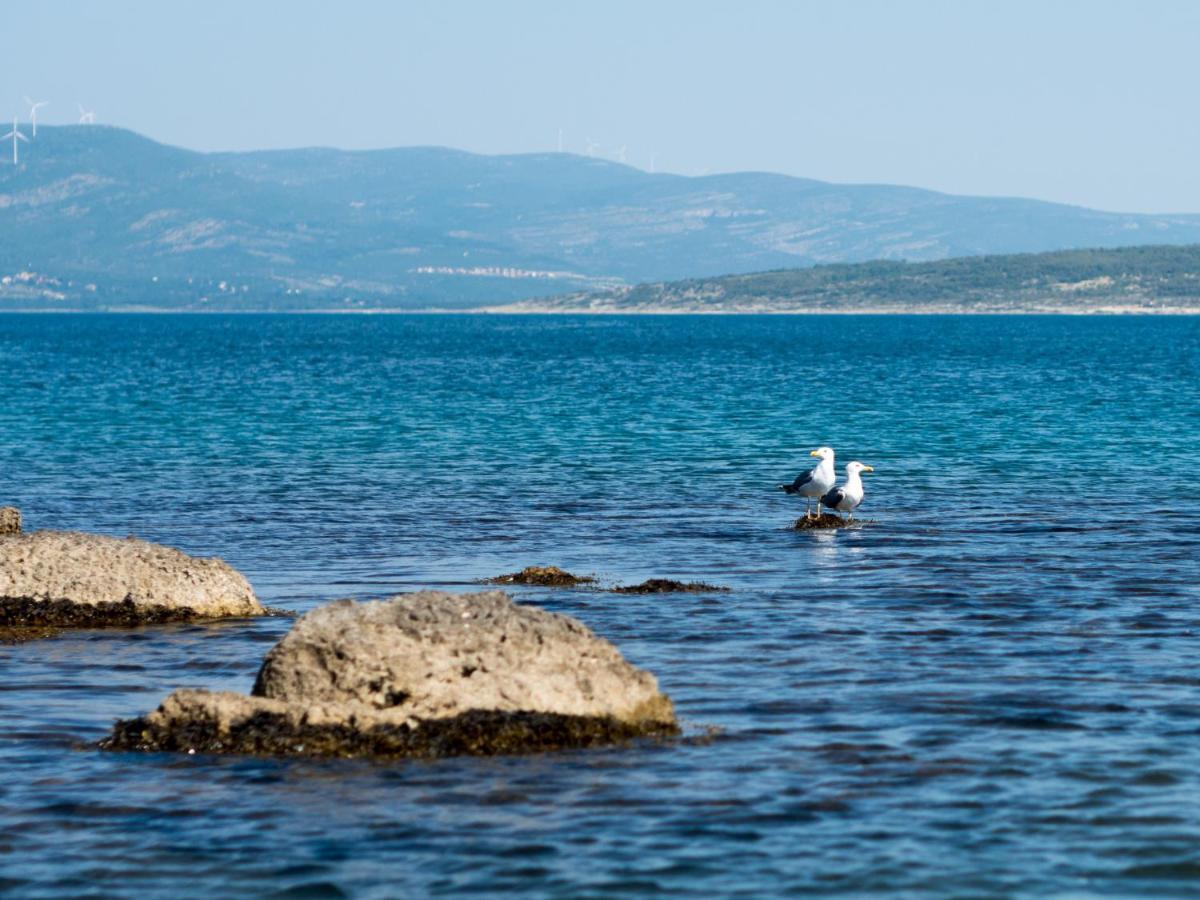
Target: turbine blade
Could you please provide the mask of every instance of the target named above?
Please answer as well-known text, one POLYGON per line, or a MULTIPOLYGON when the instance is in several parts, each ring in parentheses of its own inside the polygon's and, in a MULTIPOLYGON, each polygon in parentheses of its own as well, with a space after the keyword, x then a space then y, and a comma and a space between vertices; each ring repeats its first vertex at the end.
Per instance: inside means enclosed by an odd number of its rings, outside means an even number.
POLYGON ((14 135, 23 142, 29 142, 29 139, 19 132, 14 135))

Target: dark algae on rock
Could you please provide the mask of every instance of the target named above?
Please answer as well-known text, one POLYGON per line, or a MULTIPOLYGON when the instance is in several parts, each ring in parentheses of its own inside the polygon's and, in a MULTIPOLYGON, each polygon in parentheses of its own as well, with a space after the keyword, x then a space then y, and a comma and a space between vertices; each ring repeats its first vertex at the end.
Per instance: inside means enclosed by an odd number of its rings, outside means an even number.
POLYGON ((417 725, 402 723, 359 728, 351 724, 294 722, 288 715, 259 711, 223 729, 218 719, 198 717, 176 726, 146 717, 118 722, 111 736, 100 743, 103 750, 187 752, 276 756, 406 758, 431 758, 467 755, 488 756, 586 748, 624 743, 637 738, 668 737, 678 734, 678 728, 663 722, 647 727, 607 717, 570 716, 550 713, 474 710, 450 718, 425 720, 417 725))
POLYGON ((0 598, 0 642, 11 642, 51 636, 65 629, 76 628, 82 629, 115 626, 131 627, 143 625, 193 621, 203 617, 190 607, 174 607, 158 604, 138 605, 128 596, 124 601, 80 604, 67 600, 39 600, 28 598, 0 598))
POLYGON ((533 585, 555 587, 563 587, 594 583, 596 579, 592 576, 577 576, 556 566, 528 566, 520 571, 487 579, 485 583, 498 584, 533 585))
POLYGON ((315 756, 429 757, 468 754, 489 755, 588 747, 679 733, 672 705, 651 674, 629 664, 614 646, 570 617, 516 604, 499 590, 461 595, 429 590, 378 602, 337 601, 305 614, 265 658, 251 695, 199 690, 176 690, 153 713, 117 724, 103 747, 116 750, 156 750, 315 756))
POLYGON ((626 586, 619 586, 612 588, 612 592, 626 594, 683 593, 697 593, 728 592, 729 588, 698 582, 681 582, 673 580, 660 578, 651 578, 639 584, 626 586))
MULTIPOLYGON (((517 572, 488 579, 484 583, 565 587, 581 585, 596 585, 597 579, 593 576, 577 576, 555 566, 531 566, 517 572)), ((640 584, 628 586, 598 587, 594 589, 618 593, 638 594, 681 592, 685 593, 728 592, 728 588, 697 582, 683 582, 660 578, 652 578, 640 584)))
POLYGON ((798 518, 791 527, 794 530, 827 530, 852 527, 869 524, 869 520, 856 519, 852 520, 830 513, 824 513, 820 515, 811 514, 798 518))

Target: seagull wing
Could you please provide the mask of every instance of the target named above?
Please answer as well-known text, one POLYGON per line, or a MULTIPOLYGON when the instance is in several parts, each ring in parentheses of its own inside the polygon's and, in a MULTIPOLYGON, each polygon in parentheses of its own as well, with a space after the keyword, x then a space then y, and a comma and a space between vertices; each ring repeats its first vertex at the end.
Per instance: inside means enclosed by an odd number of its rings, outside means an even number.
POLYGON ((814 468, 797 476, 792 484, 793 488, 797 489, 814 480, 817 471, 815 467, 814 468))
POLYGON ((834 487, 822 497, 820 502, 825 506, 836 509, 845 497, 845 491, 840 487, 834 487))
POLYGON ((816 472, 816 467, 806 472, 802 473, 796 477, 792 484, 779 486, 787 493, 792 494, 799 492, 802 487, 813 480, 816 472))

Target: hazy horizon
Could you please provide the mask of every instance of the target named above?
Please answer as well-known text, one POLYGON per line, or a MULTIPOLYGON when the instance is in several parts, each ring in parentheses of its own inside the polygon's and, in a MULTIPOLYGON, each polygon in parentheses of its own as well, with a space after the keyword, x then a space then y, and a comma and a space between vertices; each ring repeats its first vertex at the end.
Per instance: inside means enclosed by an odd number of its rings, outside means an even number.
POLYGON ((732 9, 719 4, 664 2, 645 8, 622 0, 597 8, 565 8, 540 0, 503 6, 474 2, 391 4, 364 2, 337 8, 311 2, 240 5, 229 1, 161 5, 139 0, 100 5, 53 0, 5 11, 14 41, 0 63, 0 121, 29 115, 23 96, 52 101, 38 114, 44 123, 75 122, 80 102, 103 123, 128 128, 164 143, 208 152, 327 146, 350 150, 437 145, 482 154, 543 152, 564 149, 628 163, 684 175, 760 170, 843 184, 895 184, 973 196, 1026 197, 1112 211, 1166 213, 1200 212, 1200 186, 1191 174, 1200 134, 1185 93, 1200 73, 1192 48, 1200 32, 1200 7, 1169 1, 1145 9, 1124 0, 1059 3, 1048 9, 1024 0, 1000 8, 935 1, 903 5, 869 2, 833 9, 814 3, 751 2, 732 9))

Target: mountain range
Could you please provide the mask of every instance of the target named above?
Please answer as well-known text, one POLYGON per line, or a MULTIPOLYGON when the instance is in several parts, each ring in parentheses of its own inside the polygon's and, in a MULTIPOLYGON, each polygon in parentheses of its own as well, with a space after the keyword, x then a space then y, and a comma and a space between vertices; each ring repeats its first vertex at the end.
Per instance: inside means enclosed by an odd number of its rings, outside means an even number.
POLYGON ((1034 200, 957 196, 909 187, 840 184, 755 172, 690 177, 649 173, 611 161, 561 153, 486 156, 433 146, 357 152, 318 148, 275 151, 203 153, 167 146, 121 128, 86 126, 40 126, 35 140, 20 146, 20 164, 0 163, 0 308, 339 309, 384 308, 471 308, 588 290, 605 291, 639 283, 868 260, 925 261, 984 254, 1035 252, 1067 248, 1200 243, 1200 216, 1110 213, 1034 200))

